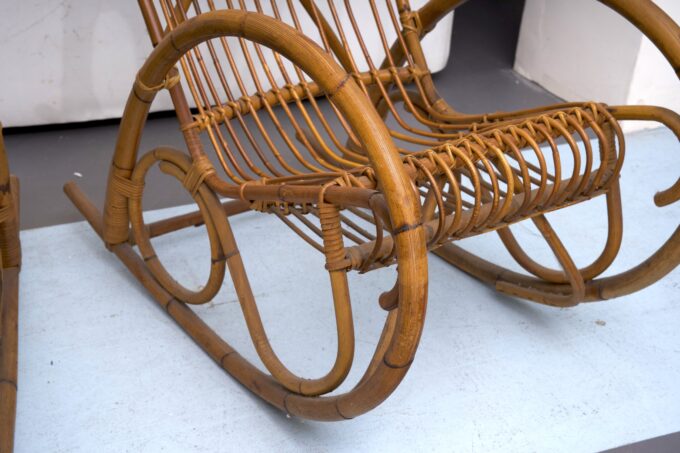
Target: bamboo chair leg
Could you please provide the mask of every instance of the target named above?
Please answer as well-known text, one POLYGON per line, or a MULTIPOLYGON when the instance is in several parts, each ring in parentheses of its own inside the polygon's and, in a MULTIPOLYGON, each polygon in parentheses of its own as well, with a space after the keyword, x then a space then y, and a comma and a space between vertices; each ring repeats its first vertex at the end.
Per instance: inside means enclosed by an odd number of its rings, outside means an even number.
POLYGON ((500 279, 496 282, 496 289, 501 292, 510 295, 517 296, 543 304, 562 307, 572 306, 576 305, 583 300, 585 292, 585 285, 582 276, 557 235, 543 215, 540 215, 532 219, 555 255, 563 269, 570 286, 570 291, 563 294, 552 294, 516 283, 512 281, 500 279))
MULTIPOLYGON (((619 252, 622 240, 623 226, 619 181, 617 180, 607 193, 607 217, 609 225, 606 243, 600 255, 589 265, 578 270, 584 280, 590 280, 598 276, 610 266, 619 252)), ((508 227, 497 230, 500 238, 508 251, 518 264, 527 271, 539 278, 552 283, 568 283, 566 276, 563 272, 543 266, 532 259, 524 250, 508 227)))
POLYGON ((0 357, 0 453, 11 453, 13 449, 17 395, 17 369, 18 347, 17 329, 18 325, 18 302, 19 270, 18 266, 2 269, 2 299, 0 303, 1 312, 0 317, 1 322, 0 331, 2 331, 0 357))
POLYGON ((379 304, 385 311, 390 311, 394 309, 398 306, 399 292, 399 284, 398 279, 392 289, 381 294, 379 298, 379 304))

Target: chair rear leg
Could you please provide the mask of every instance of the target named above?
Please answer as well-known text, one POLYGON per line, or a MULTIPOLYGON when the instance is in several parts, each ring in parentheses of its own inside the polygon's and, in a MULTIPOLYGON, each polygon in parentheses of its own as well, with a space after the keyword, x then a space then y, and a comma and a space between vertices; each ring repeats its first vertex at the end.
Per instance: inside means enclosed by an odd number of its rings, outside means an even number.
MULTIPOLYGON (((589 265, 578 270, 584 281, 589 281, 603 273, 612 263, 618 254, 622 242, 623 228, 622 212, 619 182, 617 179, 606 194, 607 202, 607 209, 608 231, 606 242, 599 256, 589 265)), ((507 250, 519 265, 535 276, 548 282, 564 284, 569 283, 564 272, 546 267, 534 261, 519 243, 509 227, 496 230, 507 250)))
POLYGON ((510 295, 517 296, 540 303, 548 305, 564 307, 577 305, 583 300, 585 293, 585 284, 582 276, 565 247, 557 235, 543 215, 532 218, 535 224, 552 250, 563 269, 566 278, 570 287, 570 291, 563 294, 550 293, 530 287, 524 286, 511 280, 507 280, 499 279, 496 283, 496 289, 501 292, 510 295))

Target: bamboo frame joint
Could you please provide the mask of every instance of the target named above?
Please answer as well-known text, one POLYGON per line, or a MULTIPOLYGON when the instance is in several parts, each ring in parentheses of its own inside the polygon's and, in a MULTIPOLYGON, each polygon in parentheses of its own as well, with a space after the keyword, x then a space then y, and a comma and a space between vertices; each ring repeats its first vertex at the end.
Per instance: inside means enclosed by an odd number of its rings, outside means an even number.
POLYGON ((142 81, 140 73, 137 73, 134 85, 135 93, 141 100, 147 100, 152 97, 158 92, 164 89, 170 89, 181 82, 181 77, 177 68, 173 66, 167 74, 159 84, 149 86, 142 81))

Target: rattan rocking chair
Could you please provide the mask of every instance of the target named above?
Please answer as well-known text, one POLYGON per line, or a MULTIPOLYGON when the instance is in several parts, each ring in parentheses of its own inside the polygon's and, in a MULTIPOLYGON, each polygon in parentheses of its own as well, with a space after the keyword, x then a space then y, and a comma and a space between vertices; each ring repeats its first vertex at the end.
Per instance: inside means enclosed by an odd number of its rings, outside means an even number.
MULTIPOLYGON (((506 294, 557 307, 622 296, 650 285, 675 268, 680 260, 680 228, 646 261, 622 274, 600 278, 620 250, 622 227, 619 175, 624 156, 624 138, 618 121, 635 119, 656 120, 680 134, 680 116, 661 107, 613 107, 594 102, 562 104, 509 113, 470 115, 455 111, 436 92, 420 40, 462 0, 432 0, 412 11, 407 0, 248 0, 229 0, 217 7, 214 0, 139 0, 154 49, 138 73, 126 106, 111 167, 103 215, 72 182, 65 186, 66 193, 110 249, 186 332, 223 368, 255 394, 288 414, 318 420, 350 419, 377 406, 397 387, 412 363, 419 341, 426 311, 428 250, 506 294), (336 362, 325 376, 309 380, 296 375, 283 364, 268 341, 228 217, 250 210, 275 215, 324 256, 332 290, 338 337, 336 362), (354 337, 347 274, 352 271, 363 273, 396 264, 397 281, 380 296, 379 303, 387 312, 384 330, 366 372, 350 392, 330 395, 346 378, 353 361, 354 337), (543 214, 597 197, 606 197, 609 228, 605 249, 592 264, 579 269, 543 214), (151 238, 191 226, 206 225, 212 254, 210 278, 200 290, 189 289, 176 282, 156 255, 151 238), (231 275, 252 340, 269 375, 248 362, 197 316, 188 305, 207 303, 218 292, 227 269, 231 275), (195 212, 145 225, 141 201, 147 173, 155 165, 182 184, 201 209, 195 212), (140 135, 156 93, 168 89, 189 153, 161 146, 137 158, 140 135), (527 274, 516 273, 486 261, 452 244, 455 240, 494 231, 527 274), (526 219, 534 222, 562 267, 554 270, 533 260, 507 227, 526 219)), ((628 19, 655 43, 677 71, 680 66, 680 28, 650 0, 605 0, 601 1, 628 19)), ((680 198, 680 181, 654 197, 658 207, 671 204, 680 198)))
POLYGON ((0 274, 0 300, 0 453, 11 453, 13 449, 17 391, 18 301, 18 278, 21 261, 21 251, 19 239, 19 190, 18 179, 9 173, 6 153, 2 133, 2 124, 0 123, 0 274))

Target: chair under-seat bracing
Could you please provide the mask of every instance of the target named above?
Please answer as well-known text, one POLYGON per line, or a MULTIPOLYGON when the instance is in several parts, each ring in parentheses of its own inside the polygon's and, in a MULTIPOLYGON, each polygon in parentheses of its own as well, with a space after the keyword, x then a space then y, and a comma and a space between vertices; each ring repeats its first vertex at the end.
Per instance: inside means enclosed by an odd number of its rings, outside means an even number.
MULTIPOLYGON (((561 308, 624 295, 653 284, 677 266, 680 259, 680 227, 648 260, 622 274, 601 278, 620 250, 622 231, 619 173, 624 163, 625 140, 619 121, 639 119, 658 121, 680 134, 680 116, 668 109, 646 106, 610 106, 595 102, 566 103, 513 112, 472 115, 458 112, 437 94, 420 40, 463 0, 430 0, 417 10, 403 0, 142 0, 138 1, 154 48, 138 73, 127 102, 110 171, 105 205, 101 214, 72 182, 64 189, 103 240, 176 321, 221 366, 251 391, 288 414, 322 421, 352 418, 377 406, 396 388, 413 362, 425 319, 429 250, 503 293, 561 308), (325 376, 312 378, 295 375, 278 357, 268 340, 249 281, 260 276, 246 273, 228 218, 252 210, 277 217, 306 241, 289 247, 312 246, 325 256, 337 326, 336 361, 325 376), (396 266, 397 280, 376 300, 387 313, 383 332, 365 374, 349 392, 329 395, 345 380, 352 365, 355 341, 347 275, 351 272, 366 273, 385 266, 396 266), (598 259, 579 269, 544 214, 601 196, 605 198, 609 237, 598 259), (180 285, 158 259, 151 238, 201 223, 207 227, 212 257, 209 280, 197 291, 180 285), (255 348, 268 374, 253 366, 202 321, 188 306, 210 302, 219 290, 227 270, 232 280, 255 348), (199 206, 197 212, 147 224, 141 214, 146 175, 155 165, 182 185, 199 206), (187 150, 159 147, 138 155, 140 136, 156 94, 169 90, 187 150), (521 274, 490 263, 453 244, 458 239, 495 232, 515 260, 528 272, 521 274), (557 258, 561 268, 550 268, 534 260, 507 227, 522 220, 534 223, 557 258)), ((680 28, 650 0, 601 0, 648 36, 677 71, 680 66, 680 28)), ((654 197, 659 208, 677 201, 680 196, 680 180, 654 197)))
POLYGON ((18 320, 18 295, 19 271, 21 263, 21 250, 19 238, 19 188, 18 179, 9 173, 7 158, 2 133, 2 125, 0 122, 0 453, 12 453, 13 447, 17 394, 18 320))

